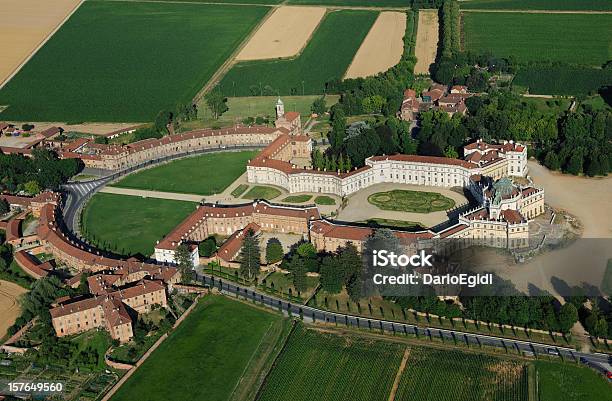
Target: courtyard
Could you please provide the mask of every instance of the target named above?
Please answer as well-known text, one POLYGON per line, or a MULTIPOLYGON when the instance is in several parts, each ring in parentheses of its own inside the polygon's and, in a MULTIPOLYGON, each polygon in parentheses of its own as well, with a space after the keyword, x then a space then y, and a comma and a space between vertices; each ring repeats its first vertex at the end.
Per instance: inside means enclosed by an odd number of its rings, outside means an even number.
POLYGON ((466 197, 458 191, 452 189, 405 184, 391 183, 373 185, 347 197, 347 202, 345 207, 339 211, 337 218, 342 221, 353 222, 360 222, 375 219, 386 221, 406 222, 417 223, 424 227, 431 227, 449 220, 446 210, 463 206, 469 203, 466 197))

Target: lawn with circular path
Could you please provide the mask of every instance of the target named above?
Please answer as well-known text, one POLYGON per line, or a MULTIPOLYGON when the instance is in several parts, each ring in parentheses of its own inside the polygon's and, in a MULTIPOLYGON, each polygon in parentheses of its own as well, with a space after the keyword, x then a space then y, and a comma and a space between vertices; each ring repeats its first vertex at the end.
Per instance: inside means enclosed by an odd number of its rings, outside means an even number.
POLYGON ((434 192, 426 192, 406 190, 390 190, 392 191, 374 193, 368 197, 368 202, 382 210, 399 211, 419 213, 428 213, 447 210, 455 207, 455 201, 441 194, 434 192))

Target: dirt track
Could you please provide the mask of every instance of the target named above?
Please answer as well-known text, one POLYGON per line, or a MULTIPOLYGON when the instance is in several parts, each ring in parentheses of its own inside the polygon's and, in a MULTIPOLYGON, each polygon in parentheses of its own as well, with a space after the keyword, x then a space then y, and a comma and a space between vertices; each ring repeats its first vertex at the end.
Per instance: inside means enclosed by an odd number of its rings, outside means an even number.
POLYGON ((0 8, 0 48, 2 52, 0 60, 0 87, 9 79, 54 32, 80 4, 83 0, 2 0, 0 8))
POLYGON ((0 280, 0 337, 2 337, 6 334, 6 330, 13 324, 20 313, 20 309, 17 300, 19 296, 26 292, 26 290, 18 285, 11 282, 0 280))
POLYGON ((325 15, 326 9, 322 7, 288 7, 284 6, 277 8, 274 12, 255 33, 236 58, 237 61, 266 59, 283 58, 296 56, 305 47, 313 33, 325 15))
POLYGON ((406 29, 406 14, 401 12, 381 12, 357 52, 353 60, 346 73, 345 78, 367 77, 387 70, 399 62, 403 51, 403 39, 406 29))
POLYGON ((415 67, 415 74, 428 74, 430 65, 435 62, 439 37, 438 18, 437 10, 419 10, 418 25, 415 52, 417 60, 415 67))

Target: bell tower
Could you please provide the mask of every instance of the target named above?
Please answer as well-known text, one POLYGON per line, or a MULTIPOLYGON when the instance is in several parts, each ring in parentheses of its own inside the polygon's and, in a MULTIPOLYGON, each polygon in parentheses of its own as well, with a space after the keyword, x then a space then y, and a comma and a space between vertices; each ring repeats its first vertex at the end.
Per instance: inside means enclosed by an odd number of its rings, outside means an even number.
POLYGON ((284 116, 285 112, 284 105, 283 101, 279 97, 276 104, 276 118, 278 119, 284 116))

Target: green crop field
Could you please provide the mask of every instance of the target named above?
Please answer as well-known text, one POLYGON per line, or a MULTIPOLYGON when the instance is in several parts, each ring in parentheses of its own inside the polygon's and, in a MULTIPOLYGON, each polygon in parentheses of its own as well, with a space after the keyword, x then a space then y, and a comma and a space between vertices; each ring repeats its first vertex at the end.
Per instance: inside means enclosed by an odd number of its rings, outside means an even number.
POLYGON ((318 332, 298 325, 290 337, 283 351, 260 391, 258 401, 320 401, 383 401, 387 400, 404 352, 405 346, 393 343, 361 339, 356 337, 342 337, 331 334, 318 332))
POLYGON ((526 66, 521 68, 512 81, 513 86, 526 89, 533 94, 570 95, 587 94, 591 92, 595 92, 602 86, 609 85, 612 81, 612 68, 605 69, 576 66, 556 66, 526 66))
POLYGON ((464 49, 476 52, 490 51, 495 55, 502 57, 514 56, 518 61, 554 61, 599 66, 611 58, 611 54, 609 38, 612 37, 612 15, 582 14, 536 14, 514 13, 482 13, 463 13, 464 49))
POLYGON ((253 186, 246 194, 241 197, 247 199, 265 199, 270 200, 276 198, 281 195, 281 191, 276 188, 272 187, 264 186, 253 186))
POLYGON ((228 72, 218 86, 225 95, 230 96, 323 94, 325 89, 325 83, 343 76, 362 42, 376 18, 378 13, 373 11, 353 10, 342 10, 328 13, 301 54, 297 58, 289 60, 253 61, 238 63, 228 72))
POLYGON ((595 10, 599 11, 606 10, 612 10, 612 3, 608 0, 468 0, 460 2, 461 9, 485 9, 508 10, 595 10))
POLYGON ((422 213, 427 213, 439 211, 444 211, 450 209, 455 206, 455 201, 447 197, 436 192, 427 192, 404 190, 390 190, 392 191, 374 193, 368 197, 368 202, 377 207, 384 210, 400 211, 422 213))
POLYGON ((138 253, 147 256, 152 254, 155 243, 166 235, 191 213, 195 210, 197 204, 190 202, 110 194, 106 193, 97 193, 89 202, 82 214, 82 232, 89 241, 99 247, 108 249, 124 255, 134 255, 138 253))
POLYGON ((268 7, 167 3, 87 1, 0 92, 0 105, 10 105, 0 116, 2 120, 36 121, 151 121, 161 109, 175 107, 176 103, 190 101, 259 21, 269 11, 268 7))
POLYGON ((539 382, 540 401, 556 401, 560 400, 567 401, 597 400, 606 401, 612 400, 612 393, 610 385, 604 377, 589 368, 573 364, 541 361, 535 361, 535 365, 538 372, 539 382))
POLYGON ((238 152, 224 152, 208 154, 177 160, 132 174, 111 186, 126 188, 170 192, 198 194, 206 196, 220 193, 245 172, 247 161, 256 155, 257 151, 242 151, 238 152))
POLYGON ((437 350, 422 348, 412 348, 408 360, 407 366, 402 375, 395 399, 405 401, 435 400, 470 401, 528 401, 528 378, 526 365, 521 362, 503 359, 489 356, 449 350, 437 350))
POLYGON ((262 346, 268 338, 278 335, 278 330, 282 329, 284 321, 281 317, 228 298, 217 296, 208 296, 202 300, 192 313, 185 320, 137 370, 113 397, 111 401, 122 401, 145 400, 149 401, 190 400, 225 401, 241 389, 236 387, 243 373, 248 373, 248 367, 253 360, 261 357, 262 346))
POLYGON ((287 4, 310 5, 335 6, 347 6, 370 7, 393 7, 410 8, 411 4, 411 0, 288 0, 287 4))

